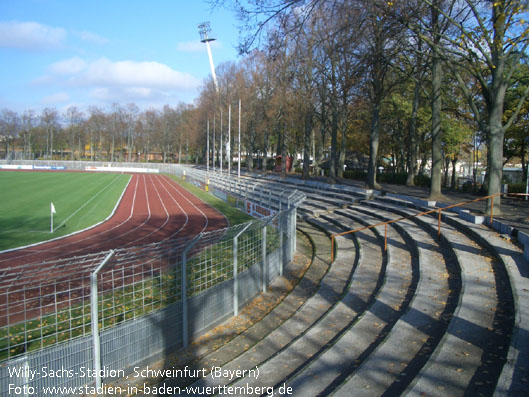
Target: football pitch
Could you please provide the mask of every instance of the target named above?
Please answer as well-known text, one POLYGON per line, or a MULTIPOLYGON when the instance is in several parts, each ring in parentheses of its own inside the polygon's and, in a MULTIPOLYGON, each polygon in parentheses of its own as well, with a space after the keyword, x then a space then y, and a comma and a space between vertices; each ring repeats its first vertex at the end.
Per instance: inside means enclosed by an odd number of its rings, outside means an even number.
POLYGON ((17 172, 1 171, 0 176, 0 251, 30 244, 66 235, 76 231, 81 230, 102 221, 110 215, 129 180, 131 175, 70 172, 17 172), (53 216, 53 234, 51 230, 51 203, 53 203, 56 212, 53 216))

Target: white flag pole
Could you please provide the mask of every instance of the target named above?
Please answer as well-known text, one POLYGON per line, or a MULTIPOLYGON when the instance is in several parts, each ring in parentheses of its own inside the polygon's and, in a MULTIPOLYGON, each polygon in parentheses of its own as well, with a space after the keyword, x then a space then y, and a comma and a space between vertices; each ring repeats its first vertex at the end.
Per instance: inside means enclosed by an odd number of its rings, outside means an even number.
POLYGON ((52 202, 51 203, 50 208, 51 218, 50 229, 50 233, 53 233, 53 215, 55 212, 55 208, 52 202))

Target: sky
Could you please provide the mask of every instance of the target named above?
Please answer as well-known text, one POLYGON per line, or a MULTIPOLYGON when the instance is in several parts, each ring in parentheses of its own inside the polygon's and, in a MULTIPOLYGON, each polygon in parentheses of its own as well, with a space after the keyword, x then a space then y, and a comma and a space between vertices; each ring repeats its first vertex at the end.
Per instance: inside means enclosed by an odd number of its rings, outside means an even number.
POLYGON ((72 105, 85 112, 90 105, 110 109, 113 103, 125 104, 134 103, 142 109, 162 107, 166 104, 174 106, 181 102, 191 103, 196 99, 205 80, 211 75, 206 46, 200 42, 197 24, 210 20, 213 35, 217 40, 211 43, 214 63, 218 66, 222 62, 237 60, 237 43, 239 35, 235 14, 224 9, 212 10, 206 1, 196 0, 0 0, 0 109, 6 108, 20 113, 30 109, 39 112, 46 107, 53 107, 62 112, 72 105))

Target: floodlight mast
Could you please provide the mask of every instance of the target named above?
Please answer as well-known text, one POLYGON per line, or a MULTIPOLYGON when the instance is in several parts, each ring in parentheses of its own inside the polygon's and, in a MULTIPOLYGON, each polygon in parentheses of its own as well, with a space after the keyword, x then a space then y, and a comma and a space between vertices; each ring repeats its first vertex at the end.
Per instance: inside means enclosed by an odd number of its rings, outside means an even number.
POLYGON ((216 75, 209 42, 214 41, 216 38, 209 37, 208 33, 211 32, 210 22, 204 22, 198 25, 199 33, 201 38, 201 42, 205 43, 207 48, 209 59, 210 66, 215 88, 218 93, 219 90, 216 75))

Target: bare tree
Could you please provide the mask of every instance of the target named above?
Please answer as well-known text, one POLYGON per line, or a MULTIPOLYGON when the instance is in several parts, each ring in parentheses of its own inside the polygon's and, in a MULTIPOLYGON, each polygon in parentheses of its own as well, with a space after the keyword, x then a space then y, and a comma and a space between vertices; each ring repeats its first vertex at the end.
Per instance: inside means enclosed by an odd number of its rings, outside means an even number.
POLYGON ((14 142, 18 135, 20 130, 21 125, 20 118, 16 112, 7 109, 3 109, 0 114, 0 136, 5 146, 5 160, 9 159, 9 157, 14 155, 14 142))
POLYGON ((34 157, 32 151, 32 137, 33 131, 36 126, 37 116, 35 111, 31 110, 25 110, 22 116, 22 126, 23 146, 24 158, 29 159, 33 159, 34 157))
MULTIPOLYGON (((69 136, 71 155, 72 162, 75 158, 76 133, 80 142, 80 125, 82 121, 84 116, 82 112, 75 106, 71 106, 67 108, 64 117, 68 124, 69 136)), ((79 157, 81 157, 81 153, 79 149, 79 157)))
POLYGON ((47 158, 51 159, 53 155, 54 145, 54 133, 58 130, 60 126, 59 121, 59 115, 57 110, 53 108, 45 108, 41 114, 41 121, 46 131, 46 148, 47 158))

